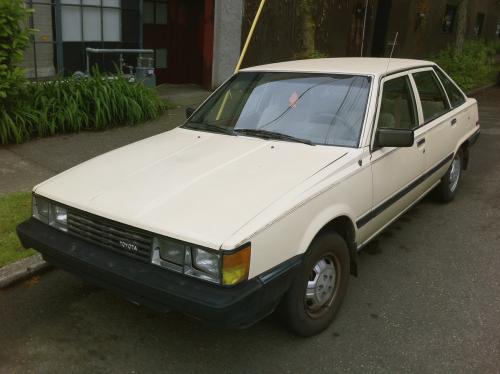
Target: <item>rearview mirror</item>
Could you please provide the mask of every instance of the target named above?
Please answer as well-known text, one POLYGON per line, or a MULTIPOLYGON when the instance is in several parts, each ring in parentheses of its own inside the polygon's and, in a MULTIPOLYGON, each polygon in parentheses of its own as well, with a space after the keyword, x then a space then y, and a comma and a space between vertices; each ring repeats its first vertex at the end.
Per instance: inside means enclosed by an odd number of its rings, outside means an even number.
POLYGON ((382 128, 377 130, 375 142, 375 146, 382 147, 412 147, 414 143, 414 131, 407 129, 398 129, 382 128))
POLYGON ((190 107, 186 108, 185 111, 186 119, 188 119, 194 112, 196 110, 190 107))

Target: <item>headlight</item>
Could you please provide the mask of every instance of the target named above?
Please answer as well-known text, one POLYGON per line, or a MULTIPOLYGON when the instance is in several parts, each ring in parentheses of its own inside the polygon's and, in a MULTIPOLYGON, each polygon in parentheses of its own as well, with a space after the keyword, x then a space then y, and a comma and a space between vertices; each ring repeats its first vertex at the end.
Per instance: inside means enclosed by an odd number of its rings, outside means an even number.
POLYGON ((45 223, 48 223, 49 217, 49 200, 46 199, 38 196, 33 195, 32 198, 32 216, 37 219, 45 223))
POLYGON ((182 244, 169 240, 165 238, 155 238, 153 241, 153 246, 158 252, 160 258, 165 261, 168 261, 181 266, 184 264, 186 246, 182 244))
POLYGON ((220 256, 217 254, 209 252, 199 248, 192 248, 192 263, 195 268, 211 275, 218 278, 220 270, 220 256))
POLYGON ((240 283, 248 278, 251 251, 250 244, 241 249, 225 254, 224 252, 208 250, 182 243, 166 238, 155 237, 153 241, 152 262, 154 264, 180 272, 193 277, 202 279, 211 282, 231 286, 240 283))
POLYGON ((67 209, 65 208, 51 203, 49 206, 50 207, 49 212, 50 212, 49 225, 50 225, 63 231, 67 231, 67 209))
POLYGON ((37 219, 51 226, 63 231, 67 231, 67 209, 50 201, 47 199, 39 196, 33 195, 32 200, 32 216, 37 219))

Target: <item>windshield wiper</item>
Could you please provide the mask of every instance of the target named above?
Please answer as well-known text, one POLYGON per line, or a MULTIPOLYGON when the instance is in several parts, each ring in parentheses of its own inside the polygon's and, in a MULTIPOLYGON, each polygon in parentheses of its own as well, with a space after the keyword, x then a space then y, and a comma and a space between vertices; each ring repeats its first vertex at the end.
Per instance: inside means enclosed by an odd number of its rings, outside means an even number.
POLYGON ((265 130, 253 129, 234 129, 234 133, 271 139, 284 140, 296 142, 314 146, 315 144, 309 140, 295 137, 293 136, 275 132, 265 130))
POLYGON ((190 122, 182 127, 187 128, 200 130, 203 130, 213 132, 221 133, 231 135, 235 135, 233 130, 231 129, 216 125, 207 123, 197 122, 190 122))

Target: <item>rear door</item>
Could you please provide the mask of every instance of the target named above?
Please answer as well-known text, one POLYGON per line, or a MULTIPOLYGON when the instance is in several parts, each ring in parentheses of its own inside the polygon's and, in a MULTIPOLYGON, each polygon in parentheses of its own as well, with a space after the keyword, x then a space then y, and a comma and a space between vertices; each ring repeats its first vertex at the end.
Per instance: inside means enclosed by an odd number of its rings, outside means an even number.
POLYGON ((415 141, 412 147, 403 148, 389 147, 378 148, 375 143, 372 147, 371 164, 373 179, 373 207, 370 213, 358 220, 358 227, 367 226, 366 231, 374 234, 397 216, 422 195, 423 191, 421 184, 417 183, 425 168, 425 144, 421 142, 422 138, 419 126, 419 114, 414 93, 413 82, 407 72, 388 76, 382 80, 382 91, 379 96, 378 111, 376 120, 377 128, 415 129, 415 141))
POLYGON ((423 116, 421 123, 422 133, 422 137, 425 141, 427 179, 423 182, 425 186, 429 187, 436 183, 442 176, 449 165, 457 140, 457 127, 461 120, 456 111, 452 109, 446 93, 440 81, 433 68, 429 67, 412 71, 412 76, 415 82, 417 101, 423 116))
POLYGON ((452 134, 454 138, 454 144, 458 144, 462 138, 474 128, 475 124, 472 113, 474 109, 469 105, 466 104, 467 100, 466 96, 450 78, 438 67, 433 67, 447 95, 451 109, 450 117, 452 122, 456 122, 454 125, 450 123, 452 126, 453 130, 452 134))

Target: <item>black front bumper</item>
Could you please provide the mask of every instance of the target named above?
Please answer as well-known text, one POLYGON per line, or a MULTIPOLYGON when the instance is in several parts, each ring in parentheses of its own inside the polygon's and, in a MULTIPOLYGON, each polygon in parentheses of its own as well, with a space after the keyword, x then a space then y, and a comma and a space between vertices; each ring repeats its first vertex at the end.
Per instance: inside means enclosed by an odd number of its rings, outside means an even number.
POLYGON ((175 310, 203 320, 213 325, 230 328, 239 328, 248 326, 258 321, 273 311, 288 288, 301 261, 299 256, 259 276, 233 287, 224 287, 212 284, 180 274, 112 252, 62 232, 32 218, 17 226, 18 235, 24 248, 33 248, 40 252, 46 261, 77 275, 93 283, 116 292, 130 300, 162 312, 175 310))

